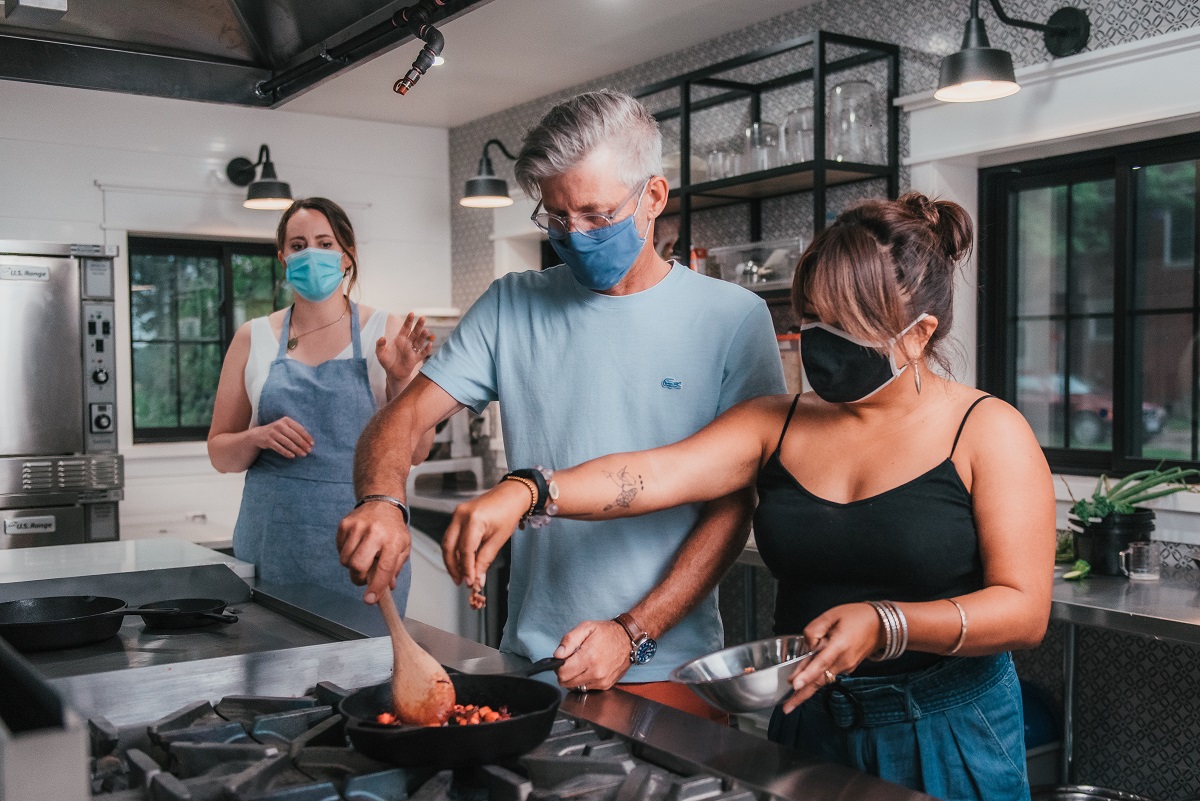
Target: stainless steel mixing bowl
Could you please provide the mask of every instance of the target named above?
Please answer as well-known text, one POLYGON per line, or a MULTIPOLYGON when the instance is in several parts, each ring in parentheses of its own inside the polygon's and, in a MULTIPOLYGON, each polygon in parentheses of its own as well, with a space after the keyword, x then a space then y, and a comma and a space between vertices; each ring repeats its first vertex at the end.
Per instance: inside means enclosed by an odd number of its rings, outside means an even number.
POLYGON ((784 699, 793 691, 787 679, 800 663, 814 654, 807 650, 800 635, 788 635, 746 643, 719 651, 680 665, 670 675, 671 680, 685 685, 710 704, 726 712, 735 714, 770 708, 784 699))

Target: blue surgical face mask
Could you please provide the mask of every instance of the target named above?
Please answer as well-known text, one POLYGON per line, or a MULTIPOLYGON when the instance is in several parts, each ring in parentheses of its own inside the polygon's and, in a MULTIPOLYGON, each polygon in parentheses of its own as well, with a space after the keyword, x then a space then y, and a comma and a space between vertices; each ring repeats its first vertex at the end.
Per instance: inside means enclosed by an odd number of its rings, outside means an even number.
POLYGON ((571 230, 565 239, 549 238, 552 246, 558 255, 568 267, 577 282, 591 290, 602 291, 610 289, 622 280, 630 270, 644 246, 646 238, 637 231, 635 219, 641 200, 641 195, 632 214, 623 220, 602 228, 594 229, 586 234, 571 230))
POLYGON ((339 287, 344 276, 341 264, 343 254, 335 250, 320 248, 308 248, 289 254, 286 258, 286 280, 301 297, 312 302, 320 302, 330 297, 339 287))

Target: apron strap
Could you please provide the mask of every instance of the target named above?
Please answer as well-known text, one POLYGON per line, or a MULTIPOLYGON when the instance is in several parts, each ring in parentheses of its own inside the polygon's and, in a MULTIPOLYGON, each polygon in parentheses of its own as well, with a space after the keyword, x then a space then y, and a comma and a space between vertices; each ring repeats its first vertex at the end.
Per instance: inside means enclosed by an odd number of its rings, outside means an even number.
POLYGON ((361 337, 358 307, 354 302, 348 301, 350 305, 351 317, 351 326, 352 352, 354 359, 362 359, 361 337))
POLYGON ((294 308, 294 304, 288 307, 281 325, 281 332, 279 340, 279 347, 276 359, 287 359, 287 344, 289 340, 291 315, 294 308))

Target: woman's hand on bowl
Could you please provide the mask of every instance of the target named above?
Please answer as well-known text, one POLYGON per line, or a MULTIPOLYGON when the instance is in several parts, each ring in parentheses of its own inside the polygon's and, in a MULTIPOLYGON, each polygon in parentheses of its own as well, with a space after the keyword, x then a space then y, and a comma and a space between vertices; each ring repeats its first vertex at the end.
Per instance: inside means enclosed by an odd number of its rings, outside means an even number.
POLYGON ((878 615, 873 607, 865 603, 853 603, 834 607, 813 620, 803 632, 807 644, 816 652, 813 658, 804 661, 789 679, 795 691, 784 704, 783 711, 789 713, 815 694, 822 687, 834 682, 838 675, 852 672, 865 658, 880 649, 881 626, 878 615))

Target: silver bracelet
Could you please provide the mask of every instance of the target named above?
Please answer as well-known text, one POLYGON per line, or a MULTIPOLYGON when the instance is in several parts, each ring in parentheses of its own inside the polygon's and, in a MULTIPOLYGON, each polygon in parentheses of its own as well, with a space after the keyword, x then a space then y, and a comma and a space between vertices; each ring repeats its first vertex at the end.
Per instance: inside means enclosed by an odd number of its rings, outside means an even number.
POLYGON ((883 603, 876 601, 865 602, 874 609, 878 616, 883 630, 885 643, 880 650, 868 656, 870 661, 883 661, 893 648, 898 630, 898 626, 894 620, 889 609, 885 607, 883 603))
POLYGON ((894 659, 899 657, 906 651, 909 637, 908 626, 906 618, 902 610, 892 601, 883 602, 888 606, 897 618, 899 623, 900 635, 896 649, 889 658, 894 659))
POLYGON ((406 526, 410 523, 410 513, 406 504, 398 499, 390 496, 379 494, 371 494, 363 497, 357 501, 354 507, 356 509, 369 502, 378 501, 390 504, 398 508, 401 512, 406 526))
POLYGON ((895 603, 890 601, 866 601, 875 610, 880 620, 884 630, 885 642, 882 649, 867 658, 872 661, 886 661, 896 659, 905 652, 908 642, 908 626, 906 618, 903 613, 895 603))
POLYGON ((960 650, 965 642, 967 631, 967 617, 964 609, 961 604, 952 598, 947 598, 957 609, 960 619, 960 631, 958 639, 952 649, 945 653, 946 656, 953 656, 960 650))

